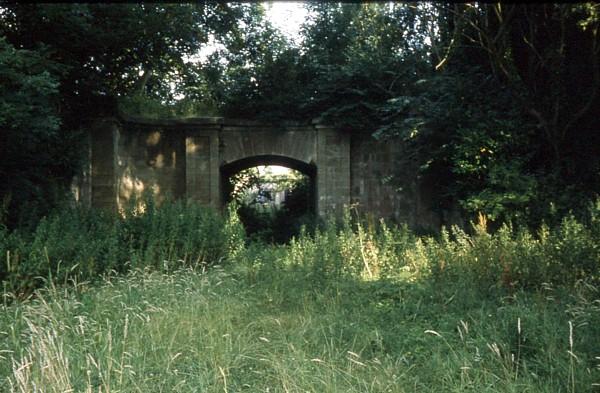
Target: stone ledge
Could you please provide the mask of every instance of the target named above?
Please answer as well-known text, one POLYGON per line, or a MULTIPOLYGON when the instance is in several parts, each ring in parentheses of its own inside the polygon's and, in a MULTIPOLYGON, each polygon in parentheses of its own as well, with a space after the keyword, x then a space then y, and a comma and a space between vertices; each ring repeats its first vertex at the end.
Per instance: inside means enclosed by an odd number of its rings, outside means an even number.
POLYGON ((153 126, 175 127, 188 126, 222 126, 224 118, 220 117, 210 117, 192 118, 154 119, 140 116, 128 115, 122 113, 118 115, 120 120, 125 123, 131 123, 140 125, 153 126))
POLYGON ((210 126, 223 127, 221 126, 246 127, 280 128, 285 129, 290 128, 296 131, 303 131, 314 130, 314 124, 311 125, 311 122, 289 121, 283 121, 275 123, 236 118, 214 117, 167 118, 151 118, 140 116, 119 113, 118 118, 121 122, 146 126, 179 127, 210 126))

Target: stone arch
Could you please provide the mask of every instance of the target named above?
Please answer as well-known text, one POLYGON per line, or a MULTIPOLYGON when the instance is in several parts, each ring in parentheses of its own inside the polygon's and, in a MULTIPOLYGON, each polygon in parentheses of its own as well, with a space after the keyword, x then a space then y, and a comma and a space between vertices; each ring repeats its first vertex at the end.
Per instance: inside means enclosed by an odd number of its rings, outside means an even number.
POLYGON ((319 215, 340 214, 344 205, 351 202, 351 138, 349 134, 318 123, 302 124, 283 123, 278 125, 224 118, 158 119, 144 119, 120 114, 117 118, 99 119, 89 131, 89 176, 85 184, 81 184, 81 195, 86 195, 91 205, 113 210, 127 201, 130 195, 121 191, 134 181, 145 189, 151 188, 158 197, 169 195, 218 208, 223 206, 222 175, 245 166, 265 164, 283 165, 308 174, 314 186, 315 207, 319 215))
POLYGON ((310 192, 312 196, 312 210, 316 213, 317 199, 317 165, 312 161, 308 163, 298 159, 286 156, 270 154, 257 155, 245 157, 228 163, 223 163, 220 167, 221 200, 222 204, 228 203, 231 192, 230 184, 228 180, 230 177, 243 170, 257 166, 265 165, 274 165, 281 166, 298 171, 307 176, 310 182, 310 192))

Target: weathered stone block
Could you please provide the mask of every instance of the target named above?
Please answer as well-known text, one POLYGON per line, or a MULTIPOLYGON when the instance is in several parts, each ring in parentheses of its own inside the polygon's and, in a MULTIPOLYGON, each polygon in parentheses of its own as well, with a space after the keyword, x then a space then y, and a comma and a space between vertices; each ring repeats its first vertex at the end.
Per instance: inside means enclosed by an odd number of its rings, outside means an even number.
POLYGON ((414 184, 406 187, 402 194, 382 180, 398 171, 393 158, 402 153, 398 143, 378 142, 366 135, 352 135, 340 132, 329 126, 320 124, 265 124, 237 119, 205 118, 170 120, 152 120, 127 117, 119 119, 100 119, 90 132, 89 199, 92 205, 112 209, 150 189, 159 201, 170 195, 175 198, 183 198, 216 207, 222 207, 224 190, 223 176, 229 176, 231 170, 240 170, 249 165, 283 165, 306 171, 315 183, 317 208, 319 214, 340 214, 344 205, 355 203, 364 211, 380 217, 392 217, 413 225, 427 226, 435 221, 426 199, 422 198, 416 175, 414 184))

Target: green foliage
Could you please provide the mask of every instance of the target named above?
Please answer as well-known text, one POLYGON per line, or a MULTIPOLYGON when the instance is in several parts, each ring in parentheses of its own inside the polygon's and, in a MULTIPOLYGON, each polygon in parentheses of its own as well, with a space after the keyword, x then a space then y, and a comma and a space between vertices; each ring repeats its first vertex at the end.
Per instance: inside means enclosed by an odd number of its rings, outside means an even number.
POLYGON ((227 207, 227 213, 224 231, 225 238, 227 239, 225 244, 226 250, 226 256, 231 259, 234 259, 238 254, 244 250, 246 237, 246 233, 238 214, 238 210, 234 202, 227 207))
POLYGON ((150 119, 160 119, 197 117, 208 116, 206 117, 218 116, 221 114, 213 103, 205 101, 201 101, 186 97, 167 104, 159 98, 154 98, 142 95, 135 95, 131 97, 124 97, 119 100, 118 107, 119 111, 126 114, 138 116, 150 119))
POLYGON ((223 115, 236 118, 255 118, 265 120, 287 120, 299 118, 297 103, 298 99, 293 92, 300 93, 298 87, 307 82, 298 67, 299 51, 295 48, 291 47, 281 33, 275 29, 265 17, 262 4, 252 4, 248 6, 246 17, 243 19, 244 27, 218 40, 222 47, 215 51, 204 64, 198 65, 198 74, 206 84, 205 96, 209 96, 216 104, 223 115))
POLYGON ((311 186, 311 179, 297 170, 291 170, 280 174, 272 173, 270 167, 266 165, 261 173, 257 167, 247 168, 230 177, 229 181, 232 189, 230 196, 236 206, 236 210, 249 238, 266 242, 285 243, 295 236, 299 235, 302 227, 310 231, 318 225, 314 205, 314 191, 311 186), (285 199, 279 205, 275 203, 275 193, 284 193, 285 199))
MULTIPOLYGON (((0 390, 113 391, 385 391, 407 389, 418 391, 495 391, 572 392, 593 390, 600 378, 598 364, 600 256, 600 200, 584 209, 600 185, 600 157, 597 127, 599 73, 597 4, 358 4, 312 3, 302 47, 292 47, 265 21, 261 4, 213 4, 188 5, 107 4, 6 4, 0 13, 0 111, 1 141, 0 275, 5 290, 0 322, 0 375, 0 390), (405 228, 346 214, 342 221, 300 231, 286 246, 249 242, 233 204, 224 217, 194 205, 145 203, 145 211, 131 207, 121 218, 75 208, 49 215, 30 229, 11 230, 18 219, 14 203, 35 202, 24 211, 42 217, 74 172, 77 130, 87 117, 111 110, 97 104, 111 94, 121 97, 122 108, 142 114, 183 115, 201 112, 279 120, 321 118, 349 132, 371 132, 403 143, 397 167, 435 185, 435 201, 440 210, 458 205, 478 220, 469 232, 457 227, 442 230, 438 237, 419 237, 405 228), (211 39, 225 46, 207 62, 194 65, 188 60, 211 39), (109 278, 105 285, 87 284, 115 271, 131 274, 109 278), (45 284, 30 301, 6 303, 10 296, 25 297, 45 284), (215 268, 204 274, 205 266, 227 261, 227 271, 215 268)), ((275 220, 274 237, 290 229, 289 218, 306 199, 298 196, 275 220)), ((395 181, 401 186, 411 181, 399 173, 395 181)))
POLYGON ((170 104, 177 115, 187 115, 198 110, 211 111, 210 99, 203 104, 175 100, 187 84, 194 84, 194 76, 188 61, 208 42, 211 34, 217 37, 228 34, 236 28, 238 19, 246 12, 244 5, 212 4, 3 4, 0 14, 0 129, 0 145, 2 160, 0 167, 0 199, 4 205, 8 203, 8 224, 15 227, 28 221, 34 223, 67 197, 69 185, 86 157, 85 139, 81 131, 98 117, 116 115, 116 98, 122 99, 122 109, 131 109, 143 114, 172 112, 158 109, 157 103, 170 104))
MULTIPOLYGON (((594 132, 599 101, 597 95, 600 84, 600 65, 598 61, 597 6, 588 4, 511 5, 507 7, 489 4, 478 7, 454 6, 454 31, 457 37, 453 46, 455 53, 448 59, 444 73, 463 72, 476 65, 491 75, 498 86, 494 91, 503 90, 512 96, 512 107, 518 110, 519 117, 510 116, 513 131, 508 133, 514 140, 515 146, 522 143, 530 148, 526 151, 512 150, 520 168, 521 180, 512 182, 505 195, 512 198, 523 193, 528 198, 519 214, 530 217, 529 222, 536 226, 543 219, 553 219, 551 209, 555 209, 561 217, 571 210, 582 212, 589 200, 596 198, 598 185, 597 137, 598 133, 594 132), (533 175, 536 181, 527 180, 533 175)), ((484 205, 487 198, 494 204, 494 195, 476 195, 484 205)), ((502 112, 492 114, 491 119, 503 119, 502 112)), ((507 211, 519 211, 509 203, 507 211)), ((494 94, 489 100, 493 102, 498 95, 494 94)), ((508 167, 504 172, 516 172, 508 167)), ((502 108, 503 93, 499 101, 502 108)))
POLYGON ((319 119, 348 132, 370 134, 395 140, 402 146, 396 160, 400 171, 392 180, 399 189, 412 190, 414 184, 436 184, 432 207, 442 212, 460 209, 469 220, 482 211, 498 226, 511 221, 536 227, 544 221, 554 224, 571 210, 581 219, 587 203, 596 198, 600 182, 600 141, 596 121, 600 101, 599 20, 596 4, 516 4, 306 3, 310 15, 301 30, 302 40, 298 46, 289 41, 266 20, 263 4, 8 4, 4 5, 0 17, 2 79, 0 125, 9 131, 0 139, 4 159, 0 171, 3 220, 15 227, 21 211, 29 215, 33 223, 61 199, 79 164, 82 141, 78 130, 92 118, 116 112, 114 97, 123 111, 153 117, 220 115, 276 121, 319 119), (216 51, 205 60, 198 54, 214 43, 216 51))
MULTIPOLYGON (((403 142, 404 158, 402 162, 403 167, 410 168, 443 190, 437 196, 437 205, 448 206, 459 203, 473 218, 477 212, 483 212, 493 220, 504 222, 513 219, 530 218, 527 211, 537 199, 537 180, 535 174, 527 170, 527 163, 537 151, 531 149, 533 142, 533 134, 523 114, 515 104, 516 97, 513 92, 505 91, 491 96, 488 92, 502 89, 495 80, 477 70, 470 70, 468 74, 463 73, 438 76, 432 75, 430 79, 421 79, 412 85, 412 95, 404 95, 389 100, 381 111, 385 123, 374 135, 380 139, 397 138, 403 142)), ((409 182, 410 178, 399 174, 396 180, 401 184, 409 182)))
MULTIPOLYGON (((600 279, 600 249, 598 245, 598 207, 593 205, 585 224, 569 215, 555 229, 544 226, 535 234, 523 227, 517 229, 505 224, 496 233, 490 234, 486 217, 481 215, 471 236, 456 226, 442 232, 439 238, 414 236, 406 226, 396 227, 352 217, 349 212, 341 223, 330 222, 320 226, 302 226, 282 251, 283 258, 293 265, 302 266, 314 280, 324 280, 330 277, 361 277, 365 279, 409 279, 430 277, 441 283, 464 281, 481 292, 514 291, 518 289, 539 289, 548 284, 570 287, 582 281, 596 285, 600 279)), ((144 209, 130 208, 119 219, 94 210, 69 209, 42 219, 33 232, 12 231, 0 226, 0 251, 4 261, 0 266, 0 276, 6 289, 26 296, 50 278, 60 283, 94 280, 102 274, 148 268, 163 271, 171 271, 180 267, 200 267, 225 261, 252 260, 253 247, 248 247, 245 231, 234 204, 230 205, 225 219, 210 209, 180 203, 166 203, 158 207, 147 200, 144 209)), ((286 229, 280 236, 290 234, 290 228, 286 229)))
POLYGON ((304 30, 306 50, 303 65, 306 73, 310 75, 309 95, 305 97, 301 107, 314 117, 321 117, 325 121, 348 131, 373 133, 379 123, 378 109, 389 99, 403 90, 417 75, 428 72, 428 62, 420 56, 430 21, 425 17, 418 23, 413 9, 407 4, 325 4, 312 6, 313 17, 305 26, 304 30))
MULTIPOLYGON (((598 237, 598 203, 592 207, 586 225, 568 216, 558 228, 543 228, 536 234, 506 226, 492 234, 483 215, 470 235, 454 227, 437 238, 416 237, 405 227, 396 228, 348 213, 340 223, 331 222, 313 235, 304 233, 284 246, 255 243, 235 248, 226 265, 190 269, 174 263, 165 270, 155 263, 156 253, 139 254, 152 259, 123 275, 109 275, 94 284, 78 281, 74 286, 62 285, 55 275, 29 300, 6 303, 11 294, 5 291, 0 310, 0 356, 1 391, 31 391, 42 385, 49 391, 110 391, 195 390, 210 392, 254 390, 273 391, 389 392, 408 386, 421 392, 458 391, 486 391, 571 392, 592 390, 600 377, 597 355, 600 330, 598 237)), ((146 217, 135 211, 124 221, 134 226, 144 220, 138 229, 169 236, 158 227, 179 231, 174 221, 181 205, 166 208, 173 218, 161 217, 158 208, 146 205, 146 217)), ((92 221, 81 213, 69 223, 83 232, 96 225, 96 234, 111 221, 92 221)), ((225 225, 238 234, 239 222, 233 213, 225 225)), ((202 229, 212 236, 215 228, 205 224, 202 229)), ((192 216, 197 206, 184 209, 192 216)), ((12 235, 1 228, 2 239, 12 235)))
POLYGON ((415 181, 437 185, 432 206, 442 212, 459 208, 469 220, 482 211, 499 227, 503 222, 516 221, 526 223, 532 227, 566 214, 571 209, 582 213, 588 201, 595 198, 600 180, 598 144, 594 113, 598 112, 600 77, 597 6, 591 4, 501 5, 389 4, 307 4, 311 13, 302 30, 303 40, 299 48, 286 48, 279 37, 268 44, 268 37, 277 37, 273 31, 261 30, 259 49, 247 53, 238 45, 224 45, 233 60, 229 65, 213 62, 223 75, 222 102, 227 114, 256 114, 270 120, 318 118, 349 132, 375 133, 377 137, 399 140, 403 151, 397 156, 399 171, 393 180, 398 187, 408 190, 415 181))
POLYGON ((429 277, 438 283, 463 282, 482 293, 512 292, 519 289, 540 289, 547 285, 572 287, 579 282, 596 283, 600 280, 600 249, 597 244, 597 206, 589 209, 588 219, 592 224, 584 225, 572 216, 565 217, 560 225, 552 229, 544 225, 534 234, 524 227, 516 229, 507 223, 494 233, 490 233, 486 216, 480 214, 478 222, 473 227, 472 236, 455 226, 449 230, 443 229, 438 238, 414 236, 406 227, 389 227, 384 221, 377 224, 351 217, 349 212, 341 224, 330 223, 323 229, 317 229, 312 237, 301 236, 290 243, 289 259, 292 263, 313 267, 313 277, 348 275, 366 278, 405 279, 429 277))
POLYGON ((185 69, 184 57, 193 55, 207 43, 211 33, 217 35, 226 34, 243 12, 241 6, 220 4, 10 4, 2 14, 3 24, 2 33, 8 37, 10 42, 30 48, 41 43, 53 48, 53 57, 69 68, 62 80, 62 91, 70 105, 86 104, 71 101, 77 96, 86 98, 97 95, 128 95, 142 91, 151 97, 159 97, 167 101, 173 97, 169 84, 181 77, 185 69), (86 38, 84 43, 80 37, 86 38))
POLYGON ((64 197, 64 183, 69 181, 76 167, 73 153, 66 145, 75 141, 73 135, 65 134, 60 128, 58 84, 59 65, 48 59, 48 49, 34 50, 17 49, 0 36, 0 135, 0 197, 3 207, 3 213, 0 217, 0 225, 4 224, 13 227, 19 224, 24 225, 39 218, 40 214, 46 211, 64 197), (28 202, 27 208, 23 206, 23 200, 28 202))
POLYGON ((317 217, 315 203, 315 191, 311 185, 311 178, 304 176, 288 185, 286 192, 286 196, 280 209, 276 210, 272 225, 273 229, 273 240, 277 243, 283 243, 287 242, 293 237, 299 236, 303 230, 311 234, 321 223, 321 220, 317 217))
POLYGON ((204 67, 204 72, 209 78, 214 89, 212 96, 217 98, 225 115, 236 117, 244 116, 274 121, 294 119, 304 121, 319 117, 342 128, 354 131, 372 131, 377 119, 377 107, 403 86, 405 78, 413 78, 414 74, 423 71, 427 64, 418 53, 432 25, 428 7, 423 7, 423 17, 419 24, 414 9, 405 4, 306 4, 311 16, 302 28, 303 42, 297 47, 289 43, 264 20, 260 9, 250 14, 252 21, 247 23, 245 33, 221 40, 222 47, 204 67))
POLYGON ((5 289, 25 297, 49 278, 59 283, 97 280, 101 275, 113 272, 126 272, 133 268, 138 269, 150 268, 154 270, 169 271, 185 266, 197 267, 218 263, 236 253, 244 244, 243 228, 233 216, 224 221, 216 211, 194 205, 186 206, 183 202, 166 203, 158 207, 146 200, 145 211, 133 207, 117 218, 99 211, 78 208, 66 209, 42 219, 33 232, 0 230, 0 250, 4 260, 0 267, 0 275, 5 289))

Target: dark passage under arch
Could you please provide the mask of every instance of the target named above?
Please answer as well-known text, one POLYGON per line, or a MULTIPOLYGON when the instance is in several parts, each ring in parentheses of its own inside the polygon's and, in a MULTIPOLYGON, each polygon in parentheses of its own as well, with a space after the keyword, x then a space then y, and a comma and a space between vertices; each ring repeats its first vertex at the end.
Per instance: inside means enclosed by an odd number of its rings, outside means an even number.
POLYGON ((281 166, 299 171, 309 178, 310 186, 310 193, 312 197, 311 209, 314 214, 316 211, 316 186, 317 168, 314 163, 307 163, 290 157, 275 155, 257 155, 244 158, 228 163, 222 164, 220 168, 221 185, 221 189, 223 193, 221 200, 225 204, 231 201, 232 185, 229 180, 234 175, 246 169, 258 166, 267 166, 272 165, 281 166))

